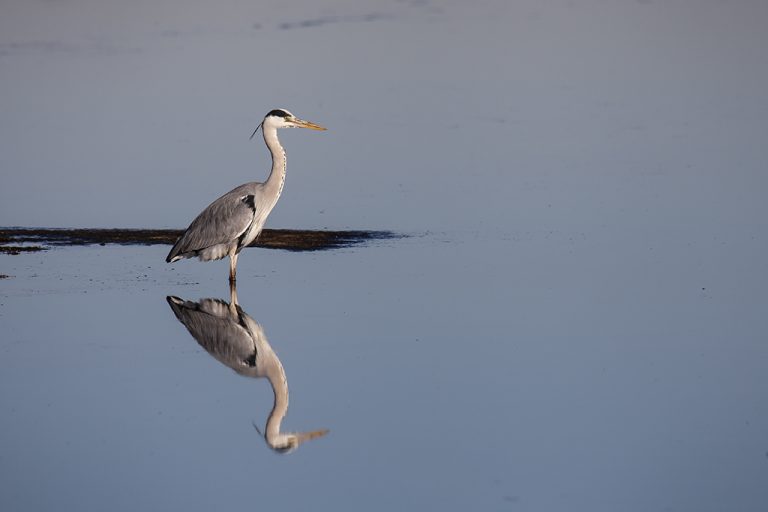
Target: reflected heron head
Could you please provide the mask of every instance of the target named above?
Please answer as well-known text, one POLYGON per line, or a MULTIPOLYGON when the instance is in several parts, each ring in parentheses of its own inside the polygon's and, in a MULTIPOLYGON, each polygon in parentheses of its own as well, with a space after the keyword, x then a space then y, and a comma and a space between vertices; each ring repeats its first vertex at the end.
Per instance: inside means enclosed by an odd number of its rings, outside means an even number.
POLYGON ((277 453, 282 454, 292 453, 303 443, 310 440, 322 437, 329 433, 329 429, 322 429, 309 432, 289 433, 282 433, 272 436, 263 433, 255 423, 253 423, 254 428, 265 441, 268 447, 277 453))

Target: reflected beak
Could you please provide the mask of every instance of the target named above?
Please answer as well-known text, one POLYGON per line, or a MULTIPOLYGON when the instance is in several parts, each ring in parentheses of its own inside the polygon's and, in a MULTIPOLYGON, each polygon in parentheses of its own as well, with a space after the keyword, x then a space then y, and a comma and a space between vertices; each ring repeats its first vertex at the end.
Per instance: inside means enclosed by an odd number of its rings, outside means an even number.
POLYGON ((291 120, 296 127, 302 128, 306 128, 314 130, 323 131, 328 129, 326 128, 311 122, 296 118, 295 118, 291 120))
MULTIPOLYGON (((323 430, 318 430, 310 432, 302 433, 297 434, 297 440, 299 444, 304 442, 310 440, 321 437, 327 434, 330 431, 327 429, 321 429, 323 430)), ((325 128, 320 128, 323 129, 325 128)))

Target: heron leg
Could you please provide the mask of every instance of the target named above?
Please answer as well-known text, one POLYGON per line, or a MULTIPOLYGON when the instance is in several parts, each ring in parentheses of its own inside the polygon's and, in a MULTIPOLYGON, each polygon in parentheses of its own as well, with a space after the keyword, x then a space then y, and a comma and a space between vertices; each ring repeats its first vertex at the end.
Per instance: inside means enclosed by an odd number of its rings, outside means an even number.
POLYGON ((230 260, 230 270, 229 279, 230 283, 236 283, 236 266, 237 262, 238 254, 237 252, 233 252, 229 254, 230 260))
POLYGON ((238 305, 238 300, 237 293, 236 284, 234 281, 230 281, 229 285, 230 289, 230 305, 234 307, 238 305))

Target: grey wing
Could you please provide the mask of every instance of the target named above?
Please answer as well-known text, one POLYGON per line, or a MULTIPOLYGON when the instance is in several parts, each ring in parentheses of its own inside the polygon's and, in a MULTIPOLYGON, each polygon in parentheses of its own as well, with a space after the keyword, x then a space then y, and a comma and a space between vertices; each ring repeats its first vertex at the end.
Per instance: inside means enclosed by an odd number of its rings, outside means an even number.
POLYGON ((175 261, 182 258, 198 256, 203 250, 217 246, 221 246, 221 251, 215 251, 208 259, 216 259, 226 256, 228 247, 237 243, 239 237, 243 235, 251 225, 254 219, 256 211, 255 196, 255 187, 249 183, 235 189, 220 197, 203 210, 193 221, 187 229, 177 241, 166 258, 167 262, 175 261))
POLYGON ((168 296, 166 299, 177 318, 186 328, 199 345, 220 362, 240 373, 246 373, 256 365, 257 350, 251 332, 243 325, 241 316, 245 315, 238 306, 236 313, 232 312, 229 304, 217 299, 202 299, 198 302, 186 301, 174 296, 168 296))

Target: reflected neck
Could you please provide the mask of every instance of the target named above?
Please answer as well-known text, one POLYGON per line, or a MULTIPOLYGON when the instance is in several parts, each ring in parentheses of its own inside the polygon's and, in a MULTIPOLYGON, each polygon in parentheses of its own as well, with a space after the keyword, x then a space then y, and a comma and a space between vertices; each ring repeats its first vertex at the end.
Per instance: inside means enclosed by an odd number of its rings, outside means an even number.
POLYGON ((280 430, 282 421, 287 413, 289 398, 287 380, 283 367, 279 360, 275 357, 276 364, 268 370, 267 377, 273 390, 274 396, 274 404, 267 421, 265 432, 265 437, 268 443, 273 447, 281 438, 280 430))

